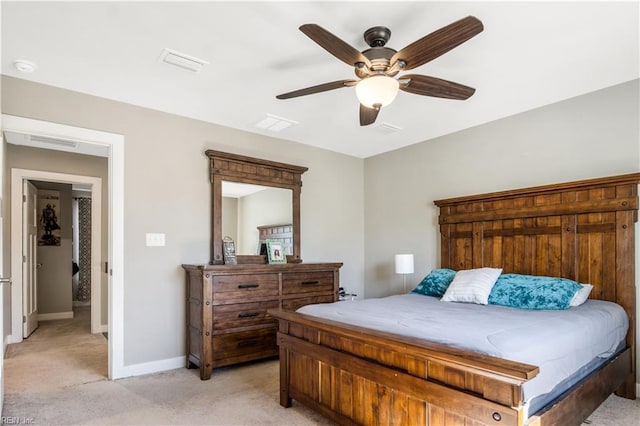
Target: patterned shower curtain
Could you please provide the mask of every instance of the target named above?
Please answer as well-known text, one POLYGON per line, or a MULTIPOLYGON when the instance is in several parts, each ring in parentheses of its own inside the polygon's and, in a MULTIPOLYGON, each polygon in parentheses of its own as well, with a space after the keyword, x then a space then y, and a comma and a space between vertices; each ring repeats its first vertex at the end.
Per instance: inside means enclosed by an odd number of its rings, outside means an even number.
POLYGON ((91 301, 91 198, 78 198, 79 246, 79 265, 78 288, 77 301, 91 301))

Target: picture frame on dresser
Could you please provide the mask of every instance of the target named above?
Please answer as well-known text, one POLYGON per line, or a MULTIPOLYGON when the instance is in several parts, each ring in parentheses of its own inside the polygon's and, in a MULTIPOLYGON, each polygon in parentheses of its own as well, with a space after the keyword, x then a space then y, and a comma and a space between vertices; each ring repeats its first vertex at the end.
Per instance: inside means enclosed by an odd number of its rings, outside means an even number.
POLYGON ((269 240, 266 239, 268 264, 282 264, 286 263, 285 249, 284 245, 281 241, 277 240, 269 240))
POLYGON ((264 240, 260 240, 258 245, 258 249, 257 251, 258 255, 263 256, 267 256, 267 248, 266 241, 264 240))
POLYGON ((223 240, 223 251, 224 263, 231 265, 236 265, 237 263, 235 244, 234 240, 231 237, 227 236, 223 240))

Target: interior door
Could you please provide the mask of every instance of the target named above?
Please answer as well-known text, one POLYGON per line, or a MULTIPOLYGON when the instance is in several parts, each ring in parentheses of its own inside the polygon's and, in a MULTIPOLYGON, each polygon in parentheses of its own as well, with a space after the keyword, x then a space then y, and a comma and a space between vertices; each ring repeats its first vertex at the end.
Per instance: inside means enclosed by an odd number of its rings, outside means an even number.
POLYGON ((23 221, 24 225, 23 236, 23 337, 28 338, 38 326, 37 297, 37 204, 37 188, 30 182, 24 179, 23 184, 23 221))

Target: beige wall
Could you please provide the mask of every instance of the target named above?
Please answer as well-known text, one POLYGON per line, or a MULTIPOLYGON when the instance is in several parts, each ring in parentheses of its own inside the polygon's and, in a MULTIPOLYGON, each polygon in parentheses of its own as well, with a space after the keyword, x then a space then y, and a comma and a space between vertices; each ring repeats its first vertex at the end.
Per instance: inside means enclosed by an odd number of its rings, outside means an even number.
POLYGON ((49 182, 31 181, 38 190, 54 190, 60 192, 60 200, 56 210, 56 214, 60 228, 60 246, 37 246, 37 264, 42 265, 38 269, 37 309, 39 314, 66 313, 72 312, 72 272, 71 268, 72 256, 72 216, 71 185, 49 182))
POLYGON ((343 261, 341 281, 362 294, 364 255, 363 160, 303 145, 99 98, 3 76, 2 113, 122 134, 125 138, 124 251, 124 364, 129 365, 184 356, 184 299, 184 273, 180 266, 184 263, 205 263, 209 261, 210 209, 209 163, 204 153, 207 148, 308 167, 309 171, 304 174, 301 201, 301 254, 304 261, 343 261), (162 232, 166 234, 166 247, 145 247, 145 232, 162 232))
MULTIPOLYGON (((415 253, 415 273, 406 280, 414 286, 433 268, 439 265, 439 234, 436 208, 432 201, 439 199, 636 172, 640 171, 639 80, 627 83, 544 107, 402 149, 365 159, 365 267, 366 297, 377 297, 401 291, 403 280, 393 272, 393 256, 397 253, 415 253)), ((636 224, 636 285, 640 285, 640 238, 636 224)))
POLYGON ((223 237, 230 236, 236 243, 236 250, 237 254, 249 254, 239 252, 237 244, 238 240, 238 198, 230 197, 222 197, 221 208, 221 213, 222 217, 221 224, 221 230, 223 237))

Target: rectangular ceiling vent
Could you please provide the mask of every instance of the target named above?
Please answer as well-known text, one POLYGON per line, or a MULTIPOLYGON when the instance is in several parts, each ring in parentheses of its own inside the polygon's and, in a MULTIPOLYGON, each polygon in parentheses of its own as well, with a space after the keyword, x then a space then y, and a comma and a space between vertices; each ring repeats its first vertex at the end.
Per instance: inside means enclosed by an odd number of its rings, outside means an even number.
POLYGON ((298 122, 288 119, 280 117, 270 114, 266 114, 267 116, 266 118, 256 123, 255 126, 261 129, 268 130, 274 132, 280 132, 294 124, 298 124, 298 122))
POLYGON ((53 145, 71 148, 77 148, 78 142, 57 139, 32 135, 30 138, 31 142, 37 144, 53 145))
POLYGON ((379 125, 375 127, 375 129, 378 133, 387 134, 395 133, 396 132, 402 130, 402 128, 398 126, 383 122, 379 125))
POLYGON ((208 65, 209 62, 165 47, 160 57, 160 61, 172 65, 194 72, 200 72, 204 65, 208 65))
POLYGON ((58 139, 45 136, 32 135, 10 131, 5 131, 4 135, 7 143, 18 145, 29 146, 39 148, 51 148, 51 146, 74 149, 78 147, 78 142, 75 141, 58 139))

